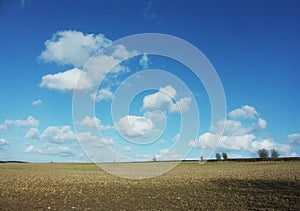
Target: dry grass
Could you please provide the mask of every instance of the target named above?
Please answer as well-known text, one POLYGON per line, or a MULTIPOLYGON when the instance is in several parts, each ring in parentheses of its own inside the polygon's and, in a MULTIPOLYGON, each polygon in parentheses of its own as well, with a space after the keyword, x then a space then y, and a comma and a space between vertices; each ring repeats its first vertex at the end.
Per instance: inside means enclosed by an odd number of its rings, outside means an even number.
POLYGON ((228 163, 208 163, 201 165, 197 163, 183 163, 164 175, 150 179, 144 179, 136 180, 119 178, 108 174, 92 164, 18 164, 14 163, 0 164, 0 210, 105 210, 109 209, 116 210, 122 209, 135 210, 139 209, 154 210, 162 209, 173 210, 186 210, 190 209, 213 210, 300 210, 300 162, 269 162, 247 163, 228 163))

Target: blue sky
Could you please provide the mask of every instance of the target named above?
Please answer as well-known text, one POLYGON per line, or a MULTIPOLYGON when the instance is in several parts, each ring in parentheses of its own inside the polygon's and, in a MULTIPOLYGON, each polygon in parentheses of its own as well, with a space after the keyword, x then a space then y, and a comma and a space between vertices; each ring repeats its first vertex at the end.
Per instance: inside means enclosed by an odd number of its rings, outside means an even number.
MULTIPOLYGON (((219 152, 227 152, 230 157, 256 157, 258 148, 277 149, 282 156, 299 156, 300 152, 299 70, 300 66, 300 6, 299 1, 252 1, 79 1, 51 1, 0 1, 0 24, 1 28, 0 51, 0 94, 1 98, 0 113, 0 160, 21 160, 37 162, 60 161, 74 162, 79 161, 89 161, 86 154, 96 161, 128 160, 150 160, 155 156, 159 159, 199 158, 206 149, 214 149, 219 152), (213 65, 222 83, 226 98, 227 110, 226 119, 221 119, 210 128, 211 112, 209 97, 203 85, 187 67, 172 59, 154 55, 140 55, 136 52, 119 46, 114 46, 109 53, 95 54, 108 65, 120 63, 114 70, 103 77, 104 81, 100 87, 96 80, 99 75, 107 72, 101 70, 97 77, 91 77, 93 66, 92 62, 85 66, 88 59, 104 46, 123 37, 141 33, 162 33, 178 37, 192 44, 202 51, 213 65), (150 68, 163 70, 177 76, 169 80, 159 80, 160 76, 155 76, 144 83, 157 82, 156 88, 138 93, 131 102, 128 114, 121 113, 121 106, 116 106, 116 119, 112 119, 111 106, 120 99, 126 100, 127 94, 116 96, 119 86, 128 93, 132 91, 126 83, 131 82, 142 88, 143 70, 150 68), (81 73, 87 71, 87 75, 81 74, 81 83, 76 87, 87 92, 86 99, 95 101, 95 116, 87 115, 84 111, 74 120, 72 110, 73 90, 81 73), (182 118, 191 118, 194 104, 198 107, 200 118, 199 131, 193 139, 193 133, 179 136, 182 118), (225 125, 224 135, 216 149, 215 144, 218 139, 218 128, 225 125), (176 81, 176 77, 188 87, 188 92, 176 81), (178 141, 184 150, 180 152, 174 147, 178 141), (99 86, 97 93, 86 91, 99 86), (129 55, 132 59, 121 61, 129 55)), ((189 128, 197 127, 199 122, 192 118, 189 128)))

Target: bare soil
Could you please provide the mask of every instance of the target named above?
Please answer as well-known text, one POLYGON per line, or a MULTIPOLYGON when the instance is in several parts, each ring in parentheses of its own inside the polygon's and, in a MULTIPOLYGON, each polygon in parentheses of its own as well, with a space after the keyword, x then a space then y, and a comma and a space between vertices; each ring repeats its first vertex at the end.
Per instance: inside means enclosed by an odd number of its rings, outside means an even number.
POLYGON ((234 163, 207 163, 199 165, 199 163, 183 163, 164 175, 148 179, 125 179, 110 175, 93 164, 56 164, 0 163, 0 210, 131 210, 300 210, 300 162, 295 160, 290 162, 272 162, 234 163))

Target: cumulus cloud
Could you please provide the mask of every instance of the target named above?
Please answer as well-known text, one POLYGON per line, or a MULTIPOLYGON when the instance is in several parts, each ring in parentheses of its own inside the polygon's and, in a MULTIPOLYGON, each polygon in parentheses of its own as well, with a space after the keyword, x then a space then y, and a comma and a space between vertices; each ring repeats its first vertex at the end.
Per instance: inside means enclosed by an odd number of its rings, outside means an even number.
POLYGON ((255 108, 251 106, 247 105, 245 105, 240 108, 234 110, 229 113, 229 117, 233 118, 234 119, 240 118, 245 119, 254 119, 259 115, 255 108))
POLYGON ((148 69, 149 63, 149 59, 147 55, 148 54, 143 54, 143 55, 139 61, 139 63, 144 69, 148 69))
POLYGON ((217 146, 219 150, 241 151, 245 151, 249 152, 254 155, 256 155, 258 149, 264 148, 268 150, 275 149, 283 156, 296 156, 294 149, 290 145, 278 143, 271 139, 257 140, 256 136, 252 134, 248 134, 239 136, 219 136, 216 134, 210 133, 206 133, 201 135, 195 140, 190 141, 188 144, 189 146, 194 148, 209 149, 213 149, 217 146))
POLYGON ((220 120, 217 124, 213 129, 213 132, 216 133, 220 132, 220 131, 223 125, 224 127, 224 129, 223 134, 226 136, 239 136, 256 132, 262 129, 266 128, 267 122, 261 118, 260 117, 257 121, 253 121, 250 125, 248 125, 240 121, 234 120, 220 120))
POLYGON ((39 147, 31 145, 24 150, 25 153, 34 153, 44 155, 60 156, 67 157, 71 157, 77 154, 77 152, 66 146, 45 146, 39 147))
POLYGON ((196 148, 207 149, 212 149, 216 147, 217 146, 220 148, 230 150, 248 150, 249 148, 250 143, 256 138, 253 134, 249 134, 238 136, 221 136, 217 134, 209 133, 204 133, 197 138, 197 140, 193 140, 189 142, 189 146, 196 148))
POLYGON ((268 150, 275 149, 278 151, 281 156, 290 156, 292 157, 297 156, 297 155, 293 147, 287 144, 283 144, 273 141, 275 140, 269 139, 263 139, 261 140, 257 140, 252 142, 250 146, 250 150, 249 151, 254 154, 256 154, 257 150, 260 149, 264 148, 268 150))
POLYGON ((82 67, 88 60, 99 48, 103 47, 112 42, 102 34, 83 34, 82 32, 74 30, 67 30, 65 31, 59 31, 54 34, 51 39, 45 42, 45 50, 40 54, 40 59, 45 62, 54 62, 58 64, 67 65, 72 65, 76 67, 82 67))
MULTIPOLYGON (((266 120, 260 118, 258 113, 254 107, 250 106, 243 106, 242 108, 236 109, 230 112, 228 116, 233 119, 223 120, 219 121, 215 127, 209 132, 200 135, 196 140, 192 140, 187 144, 191 147, 195 148, 208 149, 212 149, 217 148, 221 150, 240 151, 246 151, 252 154, 257 154, 257 150, 263 148, 270 150, 275 149, 283 156, 296 156, 295 150, 289 145, 285 144, 279 143, 271 139, 258 139, 254 134, 258 131, 266 128, 267 124, 266 120), (224 131, 222 135, 220 134, 222 126, 225 126, 224 131), (238 121, 237 118, 243 119, 238 121), (246 122, 251 121, 250 124, 246 122), (246 120, 248 121, 241 121, 246 120)), ((293 136, 288 137, 297 137, 297 135, 293 136)))
POLYGON ((32 102, 33 107, 34 106, 42 104, 43 101, 39 99, 32 102))
POLYGON ((79 90, 87 90, 96 87, 109 71, 114 74, 130 71, 128 68, 120 63, 123 60, 129 57, 137 55, 137 51, 128 51, 125 46, 121 45, 110 46, 106 48, 107 49, 96 55, 87 63, 87 61, 98 49, 111 43, 111 41, 100 34, 96 35, 92 34, 84 34, 78 31, 60 31, 53 35, 52 39, 46 41, 45 45, 46 49, 40 55, 41 60, 45 62, 54 62, 60 64, 65 64, 72 65, 73 68, 65 71, 53 74, 49 74, 42 77, 42 81, 39 86, 62 91, 72 91, 75 87, 79 90), (81 71, 81 69, 86 62, 85 71, 81 71))
POLYGON ((0 125, 0 133, 2 133, 7 130, 7 126, 5 125, 0 125))
POLYGON ((30 139, 34 139, 38 140, 40 139, 39 132, 37 128, 30 128, 26 134, 25 133, 25 138, 30 139))
POLYGON ((151 120, 151 119, 148 118, 143 116, 134 116, 128 115, 123 117, 115 124, 115 125, 118 130, 123 134, 126 136, 131 137, 145 136, 146 135, 152 132, 155 127, 155 126, 151 120))
POLYGON ((259 128, 263 129, 266 128, 267 124, 266 120, 265 120, 261 118, 258 119, 258 124, 259 128))
POLYGON ((288 137, 287 143, 294 144, 300 144, 300 133, 292 133, 294 134, 289 134, 288 137))
POLYGON ((112 129, 112 126, 108 125, 103 125, 101 124, 101 120, 96 117, 85 116, 81 121, 76 121, 76 123, 77 125, 86 126, 90 128, 98 128, 100 130, 105 130, 112 129))
POLYGON ((76 136, 74 132, 72 130, 70 126, 50 126, 44 130, 40 136, 40 139, 46 141, 54 143, 63 143, 67 141, 74 141, 76 140, 76 136))
POLYGON ((89 77, 88 77, 86 72, 82 72, 81 70, 77 68, 73 68, 64 72, 60 72, 55 74, 49 74, 42 77, 42 80, 39 86, 42 87, 56 90, 65 92, 68 91, 73 91, 75 87, 79 90, 83 90, 88 89, 92 87, 92 84, 89 77), (80 83, 77 85, 79 78, 80 76, 80 83))
POLYGON ((93 135, 89 132, 81 132, 83 133, 78 133, 77 136, 79 140, 79 141, 84 142, 88 142, 92 143, 92 146, 95 147, 99 147, 101 148, 106 146, 107 145, 112 145, 114 144, 114 140, 112 138, 100 137, 93 135))
POLYGON ((103 88, 105 89, 101 89, 96 92, 98 93, 91 94, 91 98, 96 101, 98 102, 104 100, 108 100, 113 99, 114 95, 110 89, 111 88, 103 88))
MULTIPOLYGON (((77 141, 77 137, 80 141, 86 142, 88 142, 92 143, 93 147, 103 147, 106 145, 110 145, 114 144, 114 143, 113 139, 104 137, 100 137, 92 135, 91 132, 83 132, 75 134, 75 133, 71 128, 70 126, 67 125, 63 126, 50 126, 48 127, 40 134, 36 128, 30 128, 26 134, 24 138, 40 140, 47 143, 58 144, 63 144, 69 142, 77 141)), ((97 121, 99 119, 95 119, 88 117, 87 117, 83 119, 82 123, 88 126, 94 127, 93 121, 97 121)), ((99 124, 101 125, 100 121, 99 124)))
POLYGON ((169 86, 161 87, 156 93, 145 96, 143 100, 143 108, 147 110, 157 110, 155 109, 162 110, 166 110, 170 112, 170 113, 177 112, 185 112, 189 110, 190 106, 191 98, 189 97, 185 97, 178 100, 177 103, 176 103, 172 101, 176 100, 177 93, 175 89, 172 86, 168 85, 169 86))
POLYGON ((4 131, 8 130, 8 128, 12 126, 21 127, 35 127, 39 125, 39 121, 33 117, 32 116, 28 116, 27 119, 23 120, 22 119, 14 120, 6 119, 4 122, 4 124, 0 125, 0 132, 4 132, 4 131))

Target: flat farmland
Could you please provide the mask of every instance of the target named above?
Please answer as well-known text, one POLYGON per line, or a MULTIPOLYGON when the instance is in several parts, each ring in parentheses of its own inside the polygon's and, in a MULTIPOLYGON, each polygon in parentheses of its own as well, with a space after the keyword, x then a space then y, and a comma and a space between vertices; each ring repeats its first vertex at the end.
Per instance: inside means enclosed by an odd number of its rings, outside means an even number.
MULTIPOLYGON (((182 163, 164 175, 148 179, 125 179, 110 175, 93 164, 46 163, 42 164, 24 163, 0 163, 0 210, 121 210, 200 210, 300 210, 300 162, 295 160, 290 162, 251 162, 247 163, 239 162, 221 162, 200 164, 191 162, 182 163)), ((125 165, 139 165, 134 163, 125 165)))

